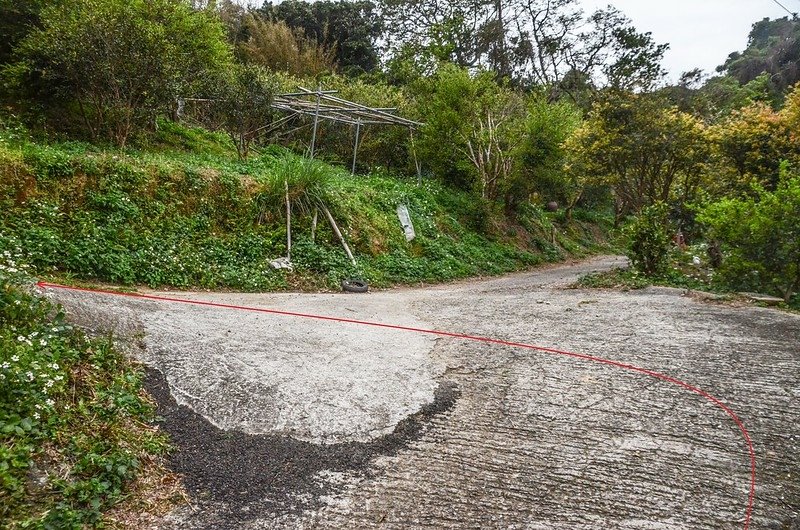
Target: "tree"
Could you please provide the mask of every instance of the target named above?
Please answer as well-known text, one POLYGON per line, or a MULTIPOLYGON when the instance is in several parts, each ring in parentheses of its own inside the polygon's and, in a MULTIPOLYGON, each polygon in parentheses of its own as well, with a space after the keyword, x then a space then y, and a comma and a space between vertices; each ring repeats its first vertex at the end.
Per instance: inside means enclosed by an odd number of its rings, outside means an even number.
POLYGON ((490 72, 482 72, 472 75, 465 69, 446 63, 441 65, 433 76, 421 79, 413 89, 420 115, 425 116, 425 124, 420 131, 418 147, 420 157, 439 179, 461 189, 470 190, 476 185, 480 188, 474 163, 469 157, 469 141, 476 133, 475 129, 480 127, 481 120, 486 120, 488 111, 495 108, 502 95, 490 72))
POLYGON ((220 127, 228 133, 234 144, 240 159, 246 159, 250 152, 252 144, 260 134, 273 121, 273 111, 271 106, 275 90, 275 82, 265 69, 255 65, 236 65, 228 74, 217 82, 210 108, 210 114, 206 117, 207 123, 211 128, 220 127))
POLYGON ((720 160, 717 166, 718 176, 714 184, 719 193, 739 195, 751 193, 754 184, 773 191, 777 186, 782 161, 790 159, 800 163, 800 145, 796 140, 796 132, 785 117, 763 104, 754 104, 732 114, 725 120, 710 129, 712 139, 720 160))
POLYGON ((729 286, 738 289, 765 289, 778 291, 788 304, 800 287, 800 175, 789 173, 788 165, 784 165, 780 182, 773 192, 757 187, 754 196, 741 198, 728 198, 709 204, 700 211, 697 219, 707 226, 710 237, 722 242, 726 253, 720 272, 729 286))
POLYGON ((412 49, 416 52, 434 53, 438 61, 449 62, 464 68, 474 68, 481 65, 481 51, 478 37, 491 12, 492 0, 382 0, 380 4, 381 15, 385 24, 387 44, 391 56, 395 56, 402 50, 412 49))
POLYGON ((521 198, 537 193, 546 201, 566 201, 566 209, 568 217, 581 196, 583 189, 573 190, 564 170, 567 154, 564 144, 581 123, 581 114, 575 106, 566 101, 549 104, 544 96, 534 95, 528 103, 522 134, 522 142, 516 153, 521 174, 514 185, 516 197, 521 198))
POLYGON ((153 122, 155 114, 169 108, 178 97, 200 90, 211 75, 230 66, 231 53, 224 40, 223 28, 213 14, 206 11, 193 11, 189 4, 180 0, 76 0, 55 3, 41 12, 41 28, 30 33, 20 45, 16 70, 18 86, 30 98, 63 117, 63 109, 71 110, 74 104, 86 130, 92 138, 107 137, 123 147, 132 131, 153 122))
POLYGON ((624 216, 637 213, 644 207, 655 203, 669 201, 674 191, 682 203, 690 200, 696 192, 708 154, 706 146, 706 130, 699 120, 670 106, 651 96, 631 94, 616 94, 596 104, 587 119, 568 142, 567 146, 572 160, 571 169, 581 173, 576 179, 586 182, 603 182, 611 186, 615 197, 617 221, 624 216))
POLYGON ((334 55, 332 51, 324 49, 316 40, 306 37, 302 29, 292 29, 283 21, 273 22, 251 14, 246 17, 244 23, 248 36, 247 40, 240 44, 241 54, 246 61, 261 65, 276 71, 284 71, 296 76, 310 76, 314 77, 334 70, 334 55))
POLYGON ((661 64, 664 54, 669 47, 668 43, 658 45, 653 41, 651 33, 639 33, 631 26, 623 26, 612 30, 613 40, 612 48, 613 62, 605 66, 603 70, 609 86, 618 90, 638 90, 649 91, 663 78, 666 73, 661 64))
POLYGON ((797 83, 789 93, 786 98, 784 107, 781 112, 781 117, 789 130, 794 145, 800 145, 800 83, 797 83))
POLYGON ((737 80, 729 76, 716 76, 706 79, 698 68, 689 72, 684 73, 678 85, 665 87, 659 91, 661 95, 677 106, 681 111, 693 114, 713 123, 728 118, 731 114, 755 103, 773 104, 773 96, 770 91, 768 74, 764 74, 742 86, 737 80))
POLYGON ((510 212, 515 208, 517 197, 514 193, 513 185, 517 176, 516 151, 521 141, 521 102, 512 97, 507 99, 502 104, 483 109, 475 124, 470 129, 465 138, 466 148, 465 152, 477 173, 477 185, 482 199, 495 200, 501 197, 505 199, 506 210, 510 212))
POLYGON ((322 47, 333 52, 335 60, 342 72, 348 75, 354 75, 377 70, 379 63, 378 41, 383 33, 382 21, 375 10, 375 6, 370 0, 342 1, 327 0, 314 2, 308 2, 297 0, 286 0, 274 5, 267 1, 259 11, 267 19, 276 22, 283 22, 293 29, 302 31, 306 38, 313 39, 322 47))
MULTIPOLYGON (((461 0, 446 2, 439 0, 382 0, 382 11, 386 20, 390 56, 396 57, 411 48, 423 53, 435 50, 444 55, 437 58, 471 69, 480 68, 492 71, 500 78, 522 86, 546 86, 553 89, 553 98, 577 85, 563 82, 569 77, 572 82, 582 78, 601 83, 605 82, 627 87, 649 87, 661 74, 660 61, 667 45, 656 45, 649 34, 639 34, 623 14, 612 7, 585 15, 578 0, 461 0)), ((582 87, 593 87, 590 83, 583 83, 582 87)))
POLYGON ((777 100, 790 87, 800 81, 800 19, 785 17, 773 20, 766 18, 754 24, 749 35, 748 46, 744 51, 731 53, 725 63, 716 70, 725 73, 744 85, 766 73, 771 95, 777 100))
POLYGON ((40 12, 46 0, 0 0, 0 33, 3 37, 0 41, 0 64, 6 64, 13 61, 13 50, 28 34, 38 26, 40 12))
POLYGON ((624 75, 642 78, 646 67, 652 72, 658 70, 664 46, 655 46, 649 34, 639 34, 620 11, 612 7, 595 11, 587 15, 576 0, 517 0, 512 3, 514 32, 509 38, 514 51, 517 76, 526 80, 528 84, 553 87, 557 92, 565 92, 577 102, 578 95, 569 89, 575 80, 592 80, 582 83, 585 89, 599 83, 622 85, 624 75))
POLYGON ((246 22, 250 14, 246 8, 236 3, 232 0, 222 0, 216 7, 219 18, 225 28, 228 41, 236 52, 238 52, 242 43, 246 42, 249 36, 246 22))

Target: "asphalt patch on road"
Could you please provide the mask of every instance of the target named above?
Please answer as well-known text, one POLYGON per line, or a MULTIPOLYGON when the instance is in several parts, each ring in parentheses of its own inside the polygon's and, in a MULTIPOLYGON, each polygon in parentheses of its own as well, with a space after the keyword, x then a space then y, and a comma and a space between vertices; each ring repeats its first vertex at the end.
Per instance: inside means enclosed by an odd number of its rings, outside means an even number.
POLYGON ((441 382, 434 393, 434 401, 399 423, 392 433, 368 443, 352 442, 327 445, 320 445, 276 435, 256 435, 235 431, 223 431, 187 406, 176 404, 163 373, 147 367, 144 384, 158 405, 158 425, 170 435, 174 450, 169 458, 172 469, 183 477, 185 486, 194 504, 208 505, 232 528, 238 528, 238 524, 271 514, 278 516, 295 513, 318 506, 322 495, 331 494, 334 487, 329 481, 320 480, 318 473, 325 471, 339 472, 356 471, 369 475, 369 463, 376 457, 393 455, 421 436, 429 420, 452 409, 460 395, 455 383, 441 382))

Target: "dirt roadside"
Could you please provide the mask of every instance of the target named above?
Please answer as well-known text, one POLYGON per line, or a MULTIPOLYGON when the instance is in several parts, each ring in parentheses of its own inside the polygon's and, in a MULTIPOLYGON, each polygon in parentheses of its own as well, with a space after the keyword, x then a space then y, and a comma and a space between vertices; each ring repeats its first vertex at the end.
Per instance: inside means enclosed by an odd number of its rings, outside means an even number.
MULTIPOLYGON (((149 386, 178 448, 172 464, 183 475, 194 504, 162 521, 163 528, 505 528, 742 529, 749 485, 749 460, 740 431, 722 411, 692 393, 648 377, 563 356, 324 321, 64 291, 50 291, 78 322, 130 336, 137 355, 150 366, 149 386)), ((656 288, 628 292, 564 289, 581 274, 621 264, 620 258, 602 258, 484 281, 356 295, 167 293, 172 297, 324 315, 473 334, 575 351, 637 365, 684 380, 721 399, 741 417, 753 437, 757 458, 757 495, 752 527, 781 530, 800 527, 800 317, 768 309, 705 304, 677 290, 656 288)))

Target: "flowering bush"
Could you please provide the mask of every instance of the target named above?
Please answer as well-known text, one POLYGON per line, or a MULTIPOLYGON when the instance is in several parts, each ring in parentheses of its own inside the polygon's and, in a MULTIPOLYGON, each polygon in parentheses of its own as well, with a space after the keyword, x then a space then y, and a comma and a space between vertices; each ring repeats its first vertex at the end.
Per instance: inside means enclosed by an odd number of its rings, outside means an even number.
POLYGON ((152 418, 153 409, 140 390, 140 372, 116 350, 109 339, 92 340, 66 323, 63 312, 45 299, 31 294, 25 266, 16 261, 19 255, 7 250, 0 254, 0 519, 11 528, 71 528, 100 522, 103 511, 120 500, 128 484, 140 472, 142 459, 165 450, 165 438, 144 424, 152 418))

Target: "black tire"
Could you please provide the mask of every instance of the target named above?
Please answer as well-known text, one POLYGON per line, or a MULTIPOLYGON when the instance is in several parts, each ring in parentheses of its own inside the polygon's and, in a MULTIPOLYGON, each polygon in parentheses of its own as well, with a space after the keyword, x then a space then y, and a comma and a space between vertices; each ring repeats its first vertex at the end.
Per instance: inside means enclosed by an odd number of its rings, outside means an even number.
POLYGON ((343 291, 353 293, 365 293, 368 291, 369 287, 367 282, 362 280, 354 279, 346 279, 341 282, 341 286, 343 291))

